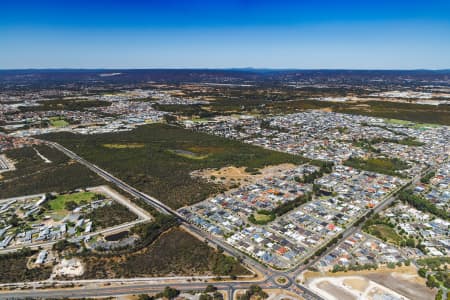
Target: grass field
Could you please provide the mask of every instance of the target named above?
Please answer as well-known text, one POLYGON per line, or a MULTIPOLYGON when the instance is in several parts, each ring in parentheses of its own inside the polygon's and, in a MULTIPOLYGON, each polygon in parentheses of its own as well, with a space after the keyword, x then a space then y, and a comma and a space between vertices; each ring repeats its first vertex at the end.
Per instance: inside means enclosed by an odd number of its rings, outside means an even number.
POLYGON ((416 129, 422 130, 428 128, 435 128, 439 126, 440 125, 429 123, 415 123, 412 127, 416 129))
POLYGON ((78 192, 78 193, 58 195, 56 198, 49 201, 48 204, 52 210, 58 211, 59 210, 65 210, 66 208, 66 203, 70 201, 72 201, 78 204, 83 203, 89 203, 95 198, 96 194, 91 192, 78 192))
POLYGON ((58 117, 53 117, 55 118, 50 118, 50 125, 54 127, 65 127, 69 125, 69 123, 65 120, 58 117))
POLYGON ((130 149, 141 148, 145 146, 143 143, 128 143, 122 144, 118 143, 116 144, 103 144, 103 148, 104 147, 112 149, 130 149))
POLYGON ((263 225, 267 224, 272 221, 276 218, 276 216, 273 212, 264 210, 261 210, 257 212, 252 214, 248 217, 248 219, 251 223, 256 224, 263 225))
POLYGON ((266 214, 262 214, 256 213, 254 215, 256 221, 259 222, 269 222, 271 220, 271 216, 266 214))
POLYGON ((417 129, 434 128, 439 126, 439 125, 431 123, 414 123, 410 121, 403 120, 397 119, 387 119, 387 122, 393 124, 408 126, 417 129))
POLYGON ((392 124, 403 125, 410 125, 413 124, 409 121, 397 119, 387 119, 387 122, 392 124))
POLYGON ((161 200, 173 208, 177 208, 204 200, 210 195, 222 191, 222 186, 207 181, 203 179, 191 177, 190 173, 195 170, 210 168, 221 168, 227 166, 246 167, 255 169, 270 165, 277 165, 283 163, 301 164, 307 161, 301 157, 269 150, 232 140, 162 124, 152 124, 139 127, 131 132, 112 133, 95 135, 77 135, 70 133, 59 133, 42 136, 42 138, 57 141, 91 162, 104 168, 124 181, 148 194, 161 200), (143 144, 143 147, 131 148, 106 148, 104 144, 143 144), (179 154, 191 152, 195 154, 196 159, 179 154), (175 154, 174 149, 179 150, 175 154))
POLYGON ((391 243, 394 244, 399 245, 400 243, 403 239, 400 235, 397 234, 394 229, 385 224, 375 224, 370 226, 367 230, 369 233, 381 239, 391 243))

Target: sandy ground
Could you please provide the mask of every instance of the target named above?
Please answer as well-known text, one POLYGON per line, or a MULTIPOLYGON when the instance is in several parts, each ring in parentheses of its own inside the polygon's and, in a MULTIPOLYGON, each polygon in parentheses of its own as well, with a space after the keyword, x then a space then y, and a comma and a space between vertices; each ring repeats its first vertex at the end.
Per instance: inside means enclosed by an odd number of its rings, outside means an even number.
POLYGON ((354 277, 350 278, 344 279, 343 284, 348 286, 355 290, 359 291, 360 292, 364 292, 367 288, 369 286, 369 282, 365 279, 363 278, 359 278, 354 277))
POLYGON ((53 162, 39 152, 36 148, 33 148, 37 155, 46 163, 51 163, 53 162))
POLYGON ((298 295, 288 291, 279 289, 262 289, 270 296, 266 299, 269 300, 280 300, 284 299, 289 300, 304 300, 304 298, 298 295))
MULTIPOLYGON (((317 272, 307 271, 302 273, 302 278, 305 280, 309 280, 317 277, 321 277, 325 276, 330 277, 351 276, 349 275, 363 276, 374 273, 377 274, 382 274, 391 273, 402 274, 406 276, 404 278, 416 277, 420 278, 417 274, 417 268, 412 265, 408 266, 396 267, 395 269, 391 269, 384 266, 379 267, 377 270, 366 270, 358 271, 336 272, 337 273, 329 272, 317 272)), ((421 283, 425 284, 425 279, 421 283)))
POLYGON ((232 166, 224 167, 217 170, 215 169, 206 169, 193 172, 192 173, 193 176, 198 176, 214 182, 225 186, 229 188, 236 185, 244 185, 251 184, 265 177, 275 176, 284 170, 291 169, 296 166, 292 164, 279 164, 281 165, 269 166, 259 169, 260 174, 253 175, 245 171, 245 167, 239 167, 239 168, 232 166), (216 179, 210 179, 213 175, 216 179))
POLYGON ((317 283, 311 285, 314 291, 315 291, 328 299, 333 300, 331 299, 340 300, 355 300, 358 298, 347 291, 347 290, 336 285, 326 280, 324 280, 317 283))
POLYGON ((387 274, 367 274, 366 277, 375 282, 393 290, 394 290, 400 294, 405 296, 412 300, 434 299, 435 295, 435 292, 427 287, 423 284, 416 283, 422 278, 418 277, 410 278, 405 278, 404 275, 396 273, 387 274))
POLYGON ((340 300, 373 299, 387 295, 394 297, 394 299, 400 299, 405 300, 409 299, 388 288, 366 278, 358 276, 344 276, 342 277, 328 277, 316 278, 311 281, 309 285, 310 288, 327 299, 333 300, 340 300))
POLYGON ((331 273, 305 272, 303 275, 302 281, 308 284, 319 278, 342 278, 347 277, 347 279, 343 284, 344 284, 356 291, 360 291, 365 287, 361 280, 355 281, 353 277, 361 278, 364 280, 371 281, 396 293, 408 299, 415 300, 434 299, 435 293, 434 291, 426 287, 424 279, 418 276, 417 269, 413 266, 403 266, 395 269, 383 268, 376 270, 354 271, 331 273), (348 279, 351 276, 351 280, 348 279))
POLYGON ((53 270, 52 277, 57 276, 66 276, 73 277, 82 275, 84 271, 84 268, 82 264, 81 260, 80 260, 76 258, 69 259, 71 260, 64 259, 57 265, 55 266, 53 270))

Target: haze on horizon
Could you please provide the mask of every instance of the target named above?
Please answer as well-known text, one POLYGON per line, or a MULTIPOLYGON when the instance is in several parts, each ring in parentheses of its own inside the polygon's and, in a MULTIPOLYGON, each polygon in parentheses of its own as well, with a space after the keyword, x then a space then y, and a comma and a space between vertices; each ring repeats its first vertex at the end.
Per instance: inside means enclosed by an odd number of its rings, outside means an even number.
POLYGON ((183 1, 165 0, 149 1, 83 0, 69 2, 52 0, 30 1, 5 0, 0 3, 0 69, 43 68, 233 68, 237 67, 307 69, 321 68, 338 69, 450 69, 450 1, 433 0, 427 1, 390 1, 384 0, 367 2, 354 0, 338 1, 281 1, 255 0, 207 1, 203 0, 183 1))

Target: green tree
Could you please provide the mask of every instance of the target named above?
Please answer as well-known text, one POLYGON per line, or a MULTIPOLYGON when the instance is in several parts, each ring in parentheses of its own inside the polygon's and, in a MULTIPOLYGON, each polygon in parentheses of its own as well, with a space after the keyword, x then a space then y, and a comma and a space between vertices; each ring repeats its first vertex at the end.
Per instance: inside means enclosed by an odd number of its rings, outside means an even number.
POLYGON ((418 273, 418 275, 424 278, 426 278, 427 270, 423 268, 419 268, 418 273))
POLYGON ((204 291, 205 293, 209 293, 217 291, 217 288, 216 287, 212 285, 208 285, 205 289, 204 291))

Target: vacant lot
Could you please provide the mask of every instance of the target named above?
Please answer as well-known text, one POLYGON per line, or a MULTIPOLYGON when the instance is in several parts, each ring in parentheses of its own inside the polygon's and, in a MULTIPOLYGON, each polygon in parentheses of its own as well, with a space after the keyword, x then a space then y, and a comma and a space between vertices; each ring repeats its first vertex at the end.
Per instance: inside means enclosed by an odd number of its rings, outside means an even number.
POLYGON ((434 299, 435 291, 428 288, 423 284, 418 284, 416 278, 412 275, 404 275, 393 272, 389 274, 386 274, 374 272, 366 275, 367 278, 375 282, 393 290, 400 294, 405 296, 413 300, 434 299))
MULTIPOLYGON (((331 278, 336 278, 338 281, 344 277, 355 276, 361 277, 372 281, 412 300, 433 299, 436 291, 426 287, 425 280, 417 275, 417 269, 412 266, 408 267, 404 266, 395 269, 383 268, 376 270, 353 271, 333 273, 329 272, 325 274, 326 277, 331 278)), ((322 273, 309 272, 304 276, 308 285, 316 279, 324 276, 322 273)), ((361 288, 361 285, 353 282, 351 284, 347 281, 348 286, 354 286, 356 289, 361 288)))
POLYGON ((30 147, 7 151, 5 155, 16 162, 16 170, 8 172, 2 173, 3 178, 0 181, 0 198, 4 198, 50 192, 62 192, 85 187, 105 184, 105 181, 81 165, 70 160, 62 153, 55 149, 45 146, 34 147, 52 163, 47 163, 30 147))
POLYGON ((399 245, 400 243, 403 239, 401 236, 396 233, 394 229, 385 224, 376 224, 368 227, 366 231, 371 234, 383 240, 394 244, 399 245))
POLYGON ((143 277, 147 276, 151 277, 176 275, 183 276, 191 276, 199 274, 206 275, 240 275, 249 274, 249 271, 241 266, 234 258, 226 256, 217 252, 204 243, 185 232, 179 229, 175 228, 163 234, 153 243, 140 251, 130 254, 104 257, 88 256, 83 258, 86 268, 82 278, 89 279, 94 278, 143 277))
POLYGON ((295 167, 293 164, 281 164, 279 165, 269 166, 259 169, 257 173, 253 172, 254 173, 247 172, 246 167, 239 167, 239 168, 231 166, 218 169, 203 169, 193 173, 194 175, 225 186, 229 188, 234 187, 237 185, 246 185, 254 183, 266 177, 279 176, 284 170, 291 169, 295 167))
POLYGON ((301 164, 306 160, 301 157, 273 151, 231 140, 166 125, 154 124, 140 127, 130 132, 114 133, 95 135, 77 135, 69 133, 60 133, 42 136, 44 138, 56 141, 64 145, 89 161, 98 165, 114 174, 121 179, 141 190, 165 202, 173 208, 177 208, 204 200, 208 196, 221 190, 221 185, 215 184, 202 178, 195 178, 190 175, 191 171, 208 168, 221 168, 226 166, 247 167, 252 169, 284 163, 301 164), (106 147, 103 145, 131 145, 145 145, 141 147, 106 147))

